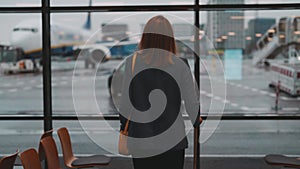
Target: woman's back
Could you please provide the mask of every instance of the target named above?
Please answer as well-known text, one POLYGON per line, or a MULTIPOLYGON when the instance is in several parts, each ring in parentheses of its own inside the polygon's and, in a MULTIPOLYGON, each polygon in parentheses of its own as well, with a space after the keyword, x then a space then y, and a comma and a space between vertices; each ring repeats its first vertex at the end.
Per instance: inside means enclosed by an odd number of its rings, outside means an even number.
MULTIPOLYGON (((134 67, 134 71, 132 73, 132 58, 128 58, 126 62, 126 77, 129 77, 123 85, 128 87, 128 91, 124 91, 122 93, 126 109, 121 109, 121 112, 130 112, 129 136, 133 138, 149 138, 165 134, 167 132, 173 132, 166 137, 159 138, 160 146, 154 140, 153 144, 144 144, 140 145, 138 141, 132 141, 129 144, 130 149, 140 149, 144 150, 155 149, 164 149, 165 144, 171 144, 174 149, 183 149, 187 147, 187 143, 184 123, 181 110, 182 100, 187 100, 185 106, 189 109, 188 113, 194 123, 196 119, 199 103, 198 103, 191 73, 187 64, 184 60, 173 55, 172 59, 174 63, 156 66, 146 63, 144 55, 137 55, 134 67), (176 132, 172 131, 172 127, 176 128, 176 132), (129 96, 125 96, 127 92, 129 96), (194 108, 192 110, 188 108, 194 108), (132 105, 132 107, 127 105, 132 105)), ((128 118, 128 114, 124 116, 128 118)), ((126 122, 126 119, 121 120, 126 122)))
POLYGON ((129 120, 128 137, 128 148, 133 157, 134 169, 161 168, 165 168, 166 164, 170 165, 174 169, 182 169, 184 160, 184 152, 187 145, 187 141, 184 122, 180 111, 183 102, 191 120, 195 126, 199 123, 198 117, 199 105, 192 75, 187 64, 176 56, 176 43, 172 27, 169 21, 164 16, 155 16, 149 20, 145 26, 136 57, 130 57, 126 59, 124 80, 122 84, 122 96, 119 108, 121 125, 121 130, 124 130, 127 123, 129 120))

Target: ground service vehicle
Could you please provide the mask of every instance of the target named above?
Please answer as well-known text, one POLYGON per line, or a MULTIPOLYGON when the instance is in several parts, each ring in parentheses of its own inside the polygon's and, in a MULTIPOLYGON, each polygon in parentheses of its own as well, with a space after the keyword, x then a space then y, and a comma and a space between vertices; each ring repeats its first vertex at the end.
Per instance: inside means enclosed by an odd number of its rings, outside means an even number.
POLYGON ((10 46, 1 45, 0 48, 0 71, 6 74, 18 73, 35 72, 39 71, 40 66, 39 61, 36 60, 38 59, 31 58, 27 56, 26 56, 21 48, 17 48, 10 46))

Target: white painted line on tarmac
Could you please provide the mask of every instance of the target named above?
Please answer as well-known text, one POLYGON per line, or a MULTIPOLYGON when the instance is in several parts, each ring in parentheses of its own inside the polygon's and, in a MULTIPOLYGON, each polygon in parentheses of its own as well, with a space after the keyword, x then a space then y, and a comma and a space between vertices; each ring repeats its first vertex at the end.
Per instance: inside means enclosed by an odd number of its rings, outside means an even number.
POLYGON ((240 84, 235 85, 238 87, 242 87, 242 85, 240 84))
POLYGON ((251 109, 245 106, 242 106, 241 109, 244 110, 249 110, 251 109))
POLYGON ((207 93, 206 96, 208 97, 212 97, 214 96, 210 93, 207 93))
MULTIPOLYGON (((296 98, 289 98, 285 96, 279 96, 279 98, 285 101, 291 101, 300 100, 300 97, 296 98)), ((268 92, 263 90, 259 90, 259 93, 266 95, 269 95, 271 97, 276 97, 276 94, 271 92, 268 92)), ((254 87, 253 89, 255 89, 254 87)))
POLYGON ((272 93, 267 94, 272 97, 276 97, 276 94, 272 93))
POLYGON ((7 87, 11 86, 11 84, 10 83, 6 83, 2 86, 7 87))
POLYGON ((285 101, 299 101, 300 99, 300 97, 294 98, 289 98, 284 96, 280 96, 281 99, 285 101))
POLYGON ((249 110, 254 111, 266 111, 270 110, 270 108, 264 107, 258 107, 254 108, 248 108, 249 110))
MULTIPOLYGON (((243 90, 244 89, 250 90, 254 92, 258 92, 263 95, 269 95, 271 97, 276 97, 276 94, 274 93, 269 92, 252 87, 246 86, 245 86, 239 85, 241 84, 235 84, 231 82, 229 84, 233 85, 234 86, 240 87, 242 86, 243 90)), ((296 99, 291 99, 283 96, 279 98, 282 98, 280 99, 287 100, 294 100, 296 99)), ((298 101, 298 98, 297 99, 298 101)), ((300 98, 299 99, 300 101, 300 98)))
POLYGON ((244 89, 248 90, 250 88, 247 86, 243 86, 244 89))
MULTIPOLYGON (((240 87, 244 89, 253 91, 254 92, 258 92, 263 95, 267 95, 271 97, 276 97, 276 94, 274 93, 262 90, 256 88, 243 85, 235 83, 229 82, 227 83, 233 86, 240 87)), ((280 99, 287 101, 293 101, 300 100, 300 97, 294 98, 289 98, 284 96, 280 96, 280 99)))
POLYGON ((288 100, 290 99, 284 96, 280 96, 281 99, 284 100, 288 100))
POLYGON ((238 107, 240 106, 236 103, 231 103, 229 104, 233 107, 238 107))
POLYGON ((207 92, 203 90, 200 90, 200 94, 206 94, 207 92))
POLYGON ((259 90, 255 88, 251 88, 251 91, 256 92, 259 90))
POLYGON ((7 90, 10 92, 16 92, 18 89, 14 88, 14 89, 7 90))
POLYGON ((222 102, 226 104, 229 104, 231 102, 228 100, 223 100, 222 102))
POLYGON ((221 97, 217 96, 213 97, 215 100, 223 100, 221 97))
POLYGON ((289 111, 298 111, 300 109, 296 107, 284 107, 286 108, 282 108, 282 110, 289 111))
POLYGON ((264 95, 266 95, 268 92, 261 90, 258 92, 264 95))
POLYGON ((26 87, 24 87, 23 90, 31 90, 33 88, 28 86, 26 87))
POLYGON ((23 85, 25 83, 23 82, 18 82, 17 85, 23 85))

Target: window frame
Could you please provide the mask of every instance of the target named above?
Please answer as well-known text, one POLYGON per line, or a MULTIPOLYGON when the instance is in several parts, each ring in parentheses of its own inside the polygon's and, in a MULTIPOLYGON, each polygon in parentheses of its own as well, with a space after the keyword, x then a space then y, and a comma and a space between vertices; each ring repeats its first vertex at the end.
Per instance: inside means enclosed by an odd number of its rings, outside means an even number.
MULTIPOLYGON (((205 11, 216 11, 237 10, 241 11, 262 10, 300 10, 300 3, 263 4, 199 4, 199 0, 195 0, 193 5, 140 5, 118 6, 50 6, 50 0, 41 0, 41 6, 37 7, 33 6, 25 7, 0 7, 0 13, 40 13, 42 17, 42 32, 43 38, 42 42, 43 48, 43 103, 44 101, 43 110, 44 114, 39 116, 33 115, 29 115, 25 116, 21 115, 0 115, 0 120, 44 120, 44 130, 46 131, 52 129, 53 120, 78 120, 78 116, 60 116, 52 115, 52 92, 51 79, 52 71, 51 73, 50 46, 50 13, 56 13, 101 12, 134 12, 173 11, 179 12, 184 11, 194 11, 194 25, 199 28, 199 24, 200 20, 199 13, 205 11)), ((300 115, 275 115, 263 115, 259 116, 255 115, 251 116, 229 115, 221 117, 222 120, 300 120, 300 115)), ((84 118, 88 120, 90 119, 94 120, 96 118, 100 120, 118 120, 118 116, 114 115, 103 115, 105 116, 94 117, 84 116, 84 118)), ((195 55, 195 75, 197 83, 200 84, 199 73, 200 68, 199 57, 195 55)), ((195 52, 199 51, 199 40, 196 38, 194 42, 195 52)), ((195 37, 200 33, 196 30, 195 37)), ((203 118, 206 119, 205 115, 203 118)))

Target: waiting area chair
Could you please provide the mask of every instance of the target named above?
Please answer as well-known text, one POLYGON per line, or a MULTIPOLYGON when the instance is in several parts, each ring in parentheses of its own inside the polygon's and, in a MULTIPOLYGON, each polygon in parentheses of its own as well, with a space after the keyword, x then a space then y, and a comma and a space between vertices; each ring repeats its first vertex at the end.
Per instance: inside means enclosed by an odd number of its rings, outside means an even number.
POLYGON ((73 153, 71 139, 68 131, 67 128, 63 127, 65 128, 59 128, 57 132, 61 143, 61 147, 62 149, 64 162, 67 167, 72 168, 83 168, 99 166, 107 165, 109 164, 111 159, 108 157, 104 155, 95 155, 84 157, 75 157, 73 153))
POLYGON ((0 169, 13 169, 14 167, 14 163, 15 165, 16 158, 18 154, 18 149, 15 153, 9 156, 4 156, 6 157, 1 158, 0 163, 0 169))
POLYGON ((53 137, 46 137, 42 139, 41 138, 41 143, 43 147, 43 151, 44 150, 47 163, 47 168, 50 169, 63 169, 60 166, 58 152, 55 141, 54 141, 53 137))
POLYGON ((53 129, 45 132, 41 135, 39 144, 38 148, 38 152, 39 160, 41 161, 45 160, 45 154, 42 144, 41 146, 41 141, 42 139, 50 136, 52 137, 53 129))
POLYGON ((300 168, 300 158, 294 157, 288 157, 283 155, 271 154, 270 155, 266 155, 264 158, 265 162, 271 165, 275 166, 279 166, 293 168, 300 168))
POLYGON ((39 156, 36 150, 32 148, 30 149, 29 149, 23 152, 19 155, 24 169, 42 169, 41 163, 39 157, 39 156))
MULTIPOLYGON (((40 138, 40 144, 39 142, 38 152, 34 149, 32 148, 27 150, 20 154, 20 158, 22 165, 24 169, 42 169, 42 167, 41 162, 46 159, 46 155, 44 147, 42 144, 42 140, 47 137, 52 138, 53 129, 48 131, 44 132, 40 138)), ((55 165, 53 167, 53 169, 60 169, 55 167, 61 167, 59 165, 59 160, 55 163, 58 163, 58 165, 59 166, 55 165)), ((48 151, 47 153, 51 155, 48 156, 55 156, 55 149, 54 152, 52 155, 49 149, 48 151)), ((51 146, 51 144, 47 142, 47 146, 51 146)), ((56 156, 58 157, 58 153, 56 156)), ((56 144, 55 147, 56 149, 56 144)), ((51 165, 53 164, 49 164, 51 165)), ((49 166, 47 167, 49 168, 49 166)), ((50 166, 51 168, 52 166, 50 166)), ((57 150, 56 151, 57 153, 57 150)))

